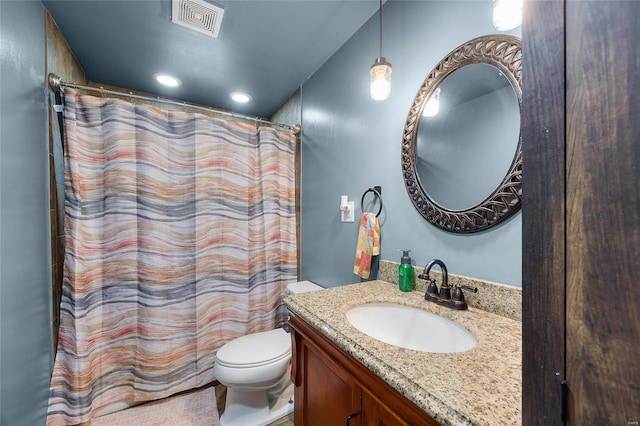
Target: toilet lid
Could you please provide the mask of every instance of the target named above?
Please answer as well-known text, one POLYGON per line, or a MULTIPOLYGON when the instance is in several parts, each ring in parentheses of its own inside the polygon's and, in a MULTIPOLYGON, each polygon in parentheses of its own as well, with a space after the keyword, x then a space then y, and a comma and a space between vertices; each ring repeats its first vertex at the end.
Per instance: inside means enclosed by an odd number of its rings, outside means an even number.
POLYGON ((219 349, 216 356, 216 361, 221 365, 232 367, 251 367, 263 365, 275 362, 291 355, 291 337, 287 332, 280 328, 278 329, 246 335, 233 340, 229 342, 219 349))

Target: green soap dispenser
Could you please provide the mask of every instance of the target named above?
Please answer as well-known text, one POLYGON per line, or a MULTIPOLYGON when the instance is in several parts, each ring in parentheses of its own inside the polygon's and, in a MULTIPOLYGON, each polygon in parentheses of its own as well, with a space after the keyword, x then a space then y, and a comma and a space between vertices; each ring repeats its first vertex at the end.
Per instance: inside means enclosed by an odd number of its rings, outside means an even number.
POLYGON ((398 250, 403 252, 401 259, 401 263, 398 268, 398 281, 399 289, 404 292, 408 292, 413 291, 415 283, 415 274, 414 269, 411 263, 411 259, 409 255, 410 250, 398 250))

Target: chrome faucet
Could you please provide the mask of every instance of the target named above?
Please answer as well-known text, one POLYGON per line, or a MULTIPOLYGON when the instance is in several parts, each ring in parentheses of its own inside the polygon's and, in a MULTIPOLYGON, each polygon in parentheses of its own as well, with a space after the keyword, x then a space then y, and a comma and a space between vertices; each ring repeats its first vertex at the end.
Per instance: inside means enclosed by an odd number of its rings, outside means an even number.
POLYGON ((433 259, 428 263, 423 272, 419 277, 429 282, 427 290, 425 294, 425 300, 431 301, 454 309, 463 310, 468 308, 461 288, 465 288, 476 293, 478 288, 466 286, 458 285, 457 284, 452 297, 451 288, 448 283, 448 273, 444 262, 438 259, 433 259), (436 280, 430 277, 430 272, 433 266, 439 265, 442 272, 442 284, 439 290, 436 284, 436 280))

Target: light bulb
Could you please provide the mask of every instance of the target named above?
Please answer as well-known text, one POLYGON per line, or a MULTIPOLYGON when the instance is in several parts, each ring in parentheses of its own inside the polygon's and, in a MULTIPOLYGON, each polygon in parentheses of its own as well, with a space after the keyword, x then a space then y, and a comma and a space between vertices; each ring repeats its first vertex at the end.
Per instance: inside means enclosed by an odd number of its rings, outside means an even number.
POLYGON ((371 85, 370 92, 372 100, 384 100, 389 97, 391 88, 391 78, 392 68, 390 63, 388 63, 384 57, 378 57, 370 69, 371 85))
POLYGON ((168 74, 160 73, 155 73, 154 76, 155 78, 159 83, 169 87, 177 87, 181 85, 182 84, 180 80, 173 76, 168 74))
POLYGON ((519 26, 522 24, 522 11, 523 5, 522 0, 493 0, 493 22, 494 26, 497 30, 504 31, 510 30, 519 26))
POLYGON ((230 98, 234 101, 240 103, 245 103, 249 102, 253 98, 247 94, 243 92, 234 92, 230 94, 230 98))

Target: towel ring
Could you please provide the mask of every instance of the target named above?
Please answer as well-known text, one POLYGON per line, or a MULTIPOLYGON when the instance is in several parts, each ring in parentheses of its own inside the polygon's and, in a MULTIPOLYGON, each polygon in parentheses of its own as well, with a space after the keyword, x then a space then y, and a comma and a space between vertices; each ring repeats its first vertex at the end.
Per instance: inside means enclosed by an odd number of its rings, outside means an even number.
POLYGON ((379 200, 380 204, 380 205, 377 215, 376 213, 376 217, 379 217, 383 207, 383 202, 381 196, 381 188, 380 186, 376 186, 372 188, 368 188, 363 194, 361 200, 361 209, 364 213, 364 201, 365 197, 369 192, 373 192, 375 197, 379 200))

